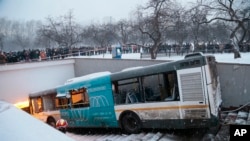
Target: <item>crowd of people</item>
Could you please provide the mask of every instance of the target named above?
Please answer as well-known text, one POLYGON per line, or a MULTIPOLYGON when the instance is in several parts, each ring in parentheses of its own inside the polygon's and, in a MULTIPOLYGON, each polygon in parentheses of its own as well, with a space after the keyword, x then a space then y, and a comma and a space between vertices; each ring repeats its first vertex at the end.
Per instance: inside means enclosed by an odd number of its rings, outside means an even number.
MULTIPOLYGON (((84 47, 76 48, 78 47, 75 47, 71 48, 57 48, 35 49, 25 49, 21 51, 12 51, 6 52, 0 51, 0 64, 10 63, 23 62, 40 61, 47 60, 64 59, 65 57, 76 56, 89 56, 97 54, 111 53, 112 51, 112 47, 107 47, 109 48, 103 47, 105 48, 101 47, 96 48, 92 47, 84 47)), ((169 55, 169 53, 172 53, 178 55, 182 55, 191 52, 215 53, 229 52, 227 53, 233 52, 234 47, 230 44, 214 44, 204 45, 206 44, 199 45, 194 48, 194 44, 185 44, 181 46, 179 45, 174 44, 170 45, 168 44, 164 44, 159 47, 158 52, 161 53, 165 53, 169 55)), ((143 53, 145 54, 150 53, 150 48, 147 46, 130 45, 122 47, 122 53, 143 53)), ((247 44, 240 46, 239 49, 242 52, 250 52, 250 44, 247 44)))
MULTIPOLYGON (((64 59, 65 57, 76 56, 89 56, 97 54, 111 53, 112 49, 112 47, 105 48, 97 47, 84 47, 76 48, 78 47, 75 47, 71 48, 56 48, 36 49, 25 49, 21 51, 12 51, 6 52, 0 51, 0 64, 11 63, 22 62, 41 61, 47 60, 64 59)), ((123 53, 130 53, 135 52, 133 53, 139 52, 139 48, 135 46, 132 50, 131 47, 123 47, 123 53)))
POLYGON ((71 48, 73 49, 65 48, 55 48, 37 49, 25 49, 21 51, 13 51, 5 52, 1 51, 0 56, 0 64, 8 63, 25 62, 38 61, 49 60, 62 59, 69 56, 74 56, 79 55, 79 51, 81 51, 81 55, 86 55, 87 51, 92 49, 88 47, 84 47, 86 48, 71 48))

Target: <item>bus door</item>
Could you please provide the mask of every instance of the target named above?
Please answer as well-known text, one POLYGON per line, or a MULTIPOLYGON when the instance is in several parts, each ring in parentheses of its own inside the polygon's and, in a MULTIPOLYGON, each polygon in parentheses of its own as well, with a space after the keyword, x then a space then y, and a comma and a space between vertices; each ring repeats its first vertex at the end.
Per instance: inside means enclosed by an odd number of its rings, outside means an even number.
POLYGON ((114 104, 113 99, 112 90, 110 82, 106 82, 108 83, 102 85, 98 85, 94 87, 89 88, 89 92, 90 98, 89 97, 90 102, 89 115, 89 121, 92 127, 117 127, 118 125, 115 114, 114 109, 114 104))
POLYGON ((196 67, 198 68, 194 68, 179 70, 177 71, 178 83, 180 95, 180 111, 181 119, 206 119, 210 118, 209 104, 207 98, 206 83, 205 76, 202 70, 202 67, 196 67))
POLYGON ((61 107, 60 111, 61 115, 62 118, 67 120, 69 127, 75 127, 88 126, 89 124, 88 118, 89 116, 89 98, 86 87, 80 86, 76 85, 78 86, 66 87, 68 86, 60 88, 59 87, 57 96, 59 99, 60 107, 61 107))

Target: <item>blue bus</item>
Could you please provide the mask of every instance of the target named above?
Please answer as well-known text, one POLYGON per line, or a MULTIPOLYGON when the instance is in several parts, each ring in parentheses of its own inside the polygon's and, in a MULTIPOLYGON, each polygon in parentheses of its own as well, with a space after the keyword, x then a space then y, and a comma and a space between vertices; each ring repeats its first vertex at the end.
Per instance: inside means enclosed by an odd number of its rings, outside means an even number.
POLYGON ((205 56, 201 53, 187 55, 181 60, 140 67, 126 69, 116 73, 105 72, 95 73, 84 76, 71 79, 67 81, 64 85, 57 88, 57 96, 65 107, 60 110, 61 118, 67 120, 69 128, 101 128, 120 128, 129 133, 136 133, 140 132, 142 128, 156 128, 177 129, 198 128, 209 127, 217 124, 219 116, 218 112, 221 104, 221 98, 219 78, 217 74, 215 56, 205 56))

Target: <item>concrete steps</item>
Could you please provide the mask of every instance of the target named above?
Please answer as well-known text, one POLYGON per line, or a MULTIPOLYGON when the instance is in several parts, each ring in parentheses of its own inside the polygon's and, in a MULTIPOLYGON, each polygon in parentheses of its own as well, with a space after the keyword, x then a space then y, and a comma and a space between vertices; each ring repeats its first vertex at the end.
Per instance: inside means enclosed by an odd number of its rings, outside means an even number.
POLYGON ((223 124, 234 125, 250 125, 250 110, 249 112, 243 111, 240 111, 236 112, 225 112, 221 113, 221 120, 223 124))

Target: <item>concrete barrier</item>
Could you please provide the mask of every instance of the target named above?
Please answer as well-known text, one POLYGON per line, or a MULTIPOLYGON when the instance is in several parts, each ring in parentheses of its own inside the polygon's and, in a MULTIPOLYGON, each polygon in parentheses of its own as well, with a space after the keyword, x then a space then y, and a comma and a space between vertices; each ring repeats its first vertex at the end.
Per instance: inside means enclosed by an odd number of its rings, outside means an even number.
POLYGON ((221 89, 222 93, 222 97, 223 103, 222 102, 223 107, 228 107, 232 106, 234 107, 238 107, 247 103, 250 102, 250 64, 241 64, 223 63, 218 63, 217 65, 218 73, 220 77, 221 89))
POLYGON ((55 87, 64 83, 68 79, 74 77, 74 67, 75 59, 70 59, 68 60, 46 61, 38 62, 22 63, 12 64, 0 65, 0 99, 12 103, 22 102, 28 100, 28 94, 32 92, 39 91, 46 89, 55 87))

